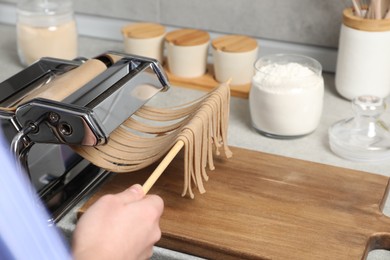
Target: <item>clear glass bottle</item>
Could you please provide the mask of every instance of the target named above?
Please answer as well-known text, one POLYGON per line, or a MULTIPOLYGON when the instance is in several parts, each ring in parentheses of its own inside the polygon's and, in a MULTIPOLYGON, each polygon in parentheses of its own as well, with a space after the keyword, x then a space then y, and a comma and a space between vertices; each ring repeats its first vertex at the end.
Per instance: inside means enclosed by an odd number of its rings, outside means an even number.
POLYGON ((339 121, 333 124, 329 129, 329 141, 331 150, 336 154, 344 158, 354 161, 373 162, 387 160, 390 158, 390 129, 380 117, 385 113, 386 107, 384 99, 374 96, 360 96, 352 100, 352 108, 354 112, 354 117, 339 121))
POLYGON ((17 23, 17 43, 19 59, 23 65, 29 65, 42 57, 51 57, 65 59, 73 59, 77 57, 78 49, 78 36, 76 23, 73 10, 73 4, 71 0, 18 0, 17 23))

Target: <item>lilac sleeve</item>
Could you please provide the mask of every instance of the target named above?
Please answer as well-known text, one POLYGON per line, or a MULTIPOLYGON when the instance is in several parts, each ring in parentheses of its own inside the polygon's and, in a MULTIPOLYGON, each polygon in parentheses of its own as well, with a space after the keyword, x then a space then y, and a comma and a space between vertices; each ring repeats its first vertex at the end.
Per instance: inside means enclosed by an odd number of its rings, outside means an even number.
POLYGON ((25 174, 18 169, 14 160, 9 151, 9 147, 5 143, 0 130, 0 259, 70 259, 71 255, 68 249, 56 227, 48 223, 49 216, 30 183, 25 174))

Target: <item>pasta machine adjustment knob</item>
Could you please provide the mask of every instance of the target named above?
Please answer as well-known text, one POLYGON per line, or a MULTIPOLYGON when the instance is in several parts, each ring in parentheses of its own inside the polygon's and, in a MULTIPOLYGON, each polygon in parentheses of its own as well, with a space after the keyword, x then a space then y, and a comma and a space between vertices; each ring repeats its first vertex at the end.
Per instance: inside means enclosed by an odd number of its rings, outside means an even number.
POLYGON ((92 146, 106 142, 107 138, 99 127, 99 124, 94 117, 93 111, 84 107, 79 107, 49 100, 43 99, 35 99, 18 107, 15 113, 16 119, 21 127, 24 128, 34 125, 34 130, 29 132, 27 136, 33 143, 49 143, 92 146))

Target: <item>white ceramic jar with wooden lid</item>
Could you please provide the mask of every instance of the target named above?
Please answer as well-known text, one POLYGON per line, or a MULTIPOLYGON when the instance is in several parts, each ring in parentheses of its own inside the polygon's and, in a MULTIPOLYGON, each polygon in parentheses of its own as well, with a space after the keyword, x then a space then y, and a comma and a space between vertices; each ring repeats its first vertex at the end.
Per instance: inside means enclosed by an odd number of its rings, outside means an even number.
POLYGON ((390 19, 369 19, 356 16, 351 8, 343 10, 343 23, 341 26, 335 80, 336 89, 341 96, 347 99, 352 100, 359 96, 369 95, 384 98, 390 94, 390 74, 389 70, 390 66, 390 19))
POLYGON ((216 38, 212 42, 212 50, 214 69, 214 77, 219 82, 225 82, 229 80, 231 85, 240 85, 249 84, 254 74, 254 64, 257 58, 258 52, 258 45, 256 40, 250 37, 242 35, 227 35, 216 38))
POLYGON ((163 61, 164 38, 166 31, 164 26, 156 23, 136 23, 127 25, 122 28, 122 33, 124 41, 124 49, 126 53, 157 59, 161 64, 163 61))
POLYGON ((176 76, 186 78, 193 78, 202 76, 206 73, 208 50, 210 39, 208 32, 195 29, 179 29, 168 33, 165 37, 167 56, 168 68, 171 73, 176 76))

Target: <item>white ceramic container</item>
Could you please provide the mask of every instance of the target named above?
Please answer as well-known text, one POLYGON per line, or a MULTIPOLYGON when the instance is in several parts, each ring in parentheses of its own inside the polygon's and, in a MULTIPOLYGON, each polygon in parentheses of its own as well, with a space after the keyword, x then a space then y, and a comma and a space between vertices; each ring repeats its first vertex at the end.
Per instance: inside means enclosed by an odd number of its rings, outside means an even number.
POLYGON ((214 72, 214 76, 217 81, 221 83, 229 81, 231 85, 239 85, 250 84, 252 78, 254 73, 254 64, 257 58, 258 52, 258 46, 256 40, 247 36, 237 35, 227 35, 216 38, 212 42, 212 52, 214 72))
POLYGON ((133 24, 127 25, 122 28, 122 32, 124 44, 124 49, 126 53, 141 56, 152 58, 157 60, 161 63, 163 63, 164 45, 164 39, 166 31, 164 26, 159 24, 151 23, 137 23, 133 24))
POLYGON ((194 78, 202 76, 206 73, 207 65, 207 60, 210 37, 208 33, 202 30, 190 29, 180 29, 167 33, 165 39, 167 56, 167 60, 169 72, 176 76, 186 78, 194 78))
POLYGON ((341 26, 335 80, 336 89, 341 96, 347 99, 351 100, 359 96, 370 95, 385 98, 390 94, 390 23, 390 19, 379 20, 365 19, 358 17, 353 14, 351 9, 345 9, 343 15, 343 23, 341 26))

